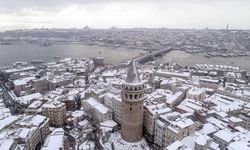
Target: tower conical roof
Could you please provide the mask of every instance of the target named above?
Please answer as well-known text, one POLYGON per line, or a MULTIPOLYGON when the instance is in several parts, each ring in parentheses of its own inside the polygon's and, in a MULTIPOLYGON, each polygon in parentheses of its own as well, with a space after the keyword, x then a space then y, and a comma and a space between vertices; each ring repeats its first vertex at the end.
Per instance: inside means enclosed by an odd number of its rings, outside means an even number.
POLYGON ((129 83, 139 83, 141 82, 137 68, 136 63, 136 62, 133 58, 132 60, 129 67, 127 74, 126 82, 129 83))

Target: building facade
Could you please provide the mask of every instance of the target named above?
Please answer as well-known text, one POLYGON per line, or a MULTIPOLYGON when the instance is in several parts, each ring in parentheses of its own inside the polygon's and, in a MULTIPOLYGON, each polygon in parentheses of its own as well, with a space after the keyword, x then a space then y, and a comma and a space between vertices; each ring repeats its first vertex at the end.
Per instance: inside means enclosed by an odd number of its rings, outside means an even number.
POLYGON ((92 97, 89 98, 85 100, 83 100, 82 105, 84 109, 84 110, 88 115, 89 116, 99 123, 109 120, 112 120, 112 110, 111 110, 94 98, 92 97))
POLYGON ((65 123, 66 117, 66 108, 65 104, 55 100, 56 101, 51 101, 47 103, 42 106, 42 115, 48 117, 50 120, 50 124, 51 126, 60 127, 65 123))
POLYGON ((192 134, 195 132, 195 123, 189 118, 188 118, 186 114, 182 114, 175 112, 171 113, 170 113, 163 115, 161 115, 160 118, 156 121, 155 128, 154 142, 158 145, 163 148, 165 148, 174 142, 192 134))

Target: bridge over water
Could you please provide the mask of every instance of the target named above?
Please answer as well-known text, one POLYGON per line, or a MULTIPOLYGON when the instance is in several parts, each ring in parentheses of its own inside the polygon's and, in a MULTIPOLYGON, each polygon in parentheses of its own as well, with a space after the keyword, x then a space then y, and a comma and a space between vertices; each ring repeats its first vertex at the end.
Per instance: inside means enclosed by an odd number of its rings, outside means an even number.
POLYGON ((136 56, 129 59, 125 60, 120 63, 116 65, 113 65, 103 69, 103 70, 100 71, 100 73, 104 72, 106 70, 119 68, 123 68, 127 67, 127 66, 132 59, 134 59, 139 63, 144 63, 148 61, 153 60, 157 57, 162 56, 167 53, 171 51, 172 50, 174 49, 170 47, 167 47, 169 48, 158 50, 153 50, 146 53, 140 54, 136 56))

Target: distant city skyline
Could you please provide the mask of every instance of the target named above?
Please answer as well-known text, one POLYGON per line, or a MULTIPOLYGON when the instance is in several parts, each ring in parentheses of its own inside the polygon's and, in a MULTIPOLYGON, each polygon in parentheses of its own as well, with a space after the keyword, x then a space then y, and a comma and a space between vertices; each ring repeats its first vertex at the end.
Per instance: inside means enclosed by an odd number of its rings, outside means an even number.
POLYGON ((78 28, 86 26, 97 28, 109 28, 114 26, 121 28, 146 27, 147 28, 159 28, 163 27, 168 28, 176 28, 201 29, 206 28, 221 29, 225 29, 228 23, 230 29, 250 29, 250 12, 249 8, 250 4, 250 0, 164 0, 157 0, 153 1, 147 0, 110 0, 106 1, 102 0, 52 0, 54 1, 46 0, 41 1, 25 0, 12 1, 8 0, 1 0, 0 5, 0 31, 19 29, 23 28, 27 29, 32 28, 78 28))

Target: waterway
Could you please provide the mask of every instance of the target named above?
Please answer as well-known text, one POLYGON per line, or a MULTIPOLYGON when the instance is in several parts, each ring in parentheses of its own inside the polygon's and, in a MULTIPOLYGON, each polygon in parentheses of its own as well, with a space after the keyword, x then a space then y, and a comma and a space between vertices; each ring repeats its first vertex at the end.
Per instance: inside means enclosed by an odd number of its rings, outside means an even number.
MULTIPOLYGON (((141 53, 145 53, 145 51, 137 49, 120 48, 116 48, 100 46, 94 46, 79 44, 54 44, 51 46, 41 46, 33 44, 13 44, 11 45, 0 45, 0 66, 4 66, 9 65, 16 61, 25 61, 29 62, 32 60, 43 60, 46 62, 53 61, 57 57, 63 58, 66 57, 71 57, 79 59, 83 58, 87 58, 100 56, 104 57, 105 63, 112 64, 116 64, 123 61, 140 54, 141 53)), ((171 63, 176 62, 183 66, 189 66, 194 65, 198 63, 213 64, 219 64, 226 65, 237 66, 243 69, 250 71, 250 56, 244 57, 227 57, 229 58, 221 57, 214 57, 208 58, 201 54, 192 54, 181 51, 175 50, 168 53, 162 57, 157 58, 156 63, 171 63)))
POLYGON ((0 45, 0 66, 11 65, 13 62, 18 61, 24 61, 29 62, 32 60, 43 60, 46 62, 52 61, 57 57, 63 58, 67 57, 71 57, 79 59, 84 58, 88 58, 100 56, 104 57, 105 63, 112 64, 116 64, 120 62, 128 59, 135 56, 139 55, 143 50, 132 49, 120 48, 113 48, 101 46, 94 46, 79 44, 54 44, 50 46, 41 46, 33 44, 13 44, 11 45, 0 45))
POLYGON ((166 62, 164 63, 169 63, 171 64, 175 62, 183 66, 191 66, 197 64, 216 64, 229 65, 239 67, 248 71, 250 71, 250 58, 249 56, 239 57, 212 57, 208 58, 203 55, 205 54, 191 54, 183 51, 175 50, 173 51, 172 51, 163 56, 164 57, 157 58, 156 62, 159 63, 166 62))

